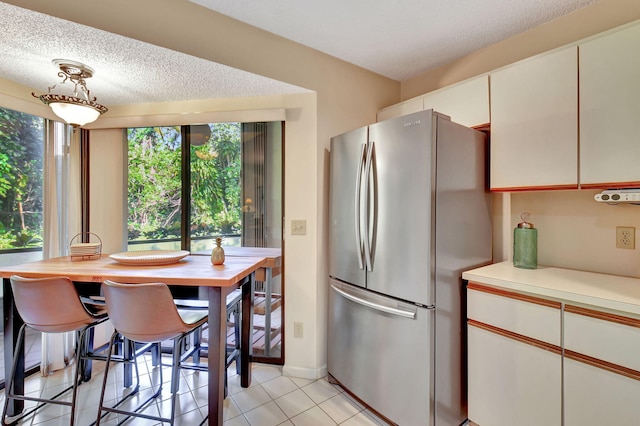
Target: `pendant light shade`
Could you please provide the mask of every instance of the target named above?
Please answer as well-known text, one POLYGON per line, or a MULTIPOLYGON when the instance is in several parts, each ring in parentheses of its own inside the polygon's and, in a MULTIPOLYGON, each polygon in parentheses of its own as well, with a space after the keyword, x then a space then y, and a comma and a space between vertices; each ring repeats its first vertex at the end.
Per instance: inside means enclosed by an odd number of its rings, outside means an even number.
POLYGON ((94 121, 102 114, 108 111, 106 107, 96 102, 96 98, 91 99, 89 90, 86 86, 86 79, 93 76, 93 69, 83 64, 73 61, 56 59, 52 62, 61 69, 58 74, 63 80, 59 83, 48 88, 48 93, 39 96, 34 93, 32 95, 51 107, 52 111, 63 120, 74 127, 79 127, 94 121), (68 80, 74 86, 71 95, 65 94, 52 93, 56 86, 65 84, 68 80))

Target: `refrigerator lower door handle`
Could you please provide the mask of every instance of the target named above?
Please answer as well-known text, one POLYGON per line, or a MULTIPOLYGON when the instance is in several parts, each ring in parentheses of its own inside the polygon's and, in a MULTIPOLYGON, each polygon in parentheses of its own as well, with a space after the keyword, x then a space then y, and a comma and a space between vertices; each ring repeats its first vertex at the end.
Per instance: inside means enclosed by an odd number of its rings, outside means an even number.
POLYGON ((362 297, 351 294, 351 293, 332 284, 331 286, 333 290, 343 297, 354 302, 373 309, 395 315, 411 319, 416 319, 416 312, 392 307, 379 304, 362 298, 362 297))

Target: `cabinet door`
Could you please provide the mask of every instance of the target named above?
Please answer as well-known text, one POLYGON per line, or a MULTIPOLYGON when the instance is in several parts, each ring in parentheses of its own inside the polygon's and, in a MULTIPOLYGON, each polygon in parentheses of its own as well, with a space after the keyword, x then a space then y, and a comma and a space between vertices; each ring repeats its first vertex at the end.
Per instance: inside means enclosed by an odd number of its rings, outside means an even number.
POLYGON ((577 46, 530 58, 490 74, 491 122, 491 145, 490 186, 494 190, 576 189, 578 184, 578 91, 577 46))
POLYGON ((390 106, 379 111, 377 115, 377 122, 423 110, 432 109, 437 112, 450 116, 452 121, 468 127, 486 126, 490 121, 489 114, 489 87, 488 76, 484 75, 433 91, 421 96, 416 97, 395 105, 390 106))
POLYGON ((564 362, 564 382, 565 426, 600 426, 605 425, 628 426, 636 426, 640 417, 640 405, 637 400, 640 393, 640 378, 633 378, 572 359, 566 358, 564 362))
POLYGON ((640 25, 634 25, 599 37, 579 45, 580 94, 580 182, 582 187, 640 187, 640 169, 637 164, 640 157, 640 55, 636 54, 640 40, 640 25))
POLYGON ((444 114, 450 116, 452 121, 468 127, 473 127, 482 126, 488 124, 490 120, 489 115, 489 86, 488 77, 487 75, 475 78, 450 86, 425 94, 423 98, 424 104, 424 109, 431 109, 444 114))
POLYGON ((549 426, 561 424, 561 392, 562 362, 560 352, 552 352, 541 348, 470 324, 468 331, 468 419, 481 426, 538 426, 542 425, 549 426))
POLYGON ((564 344, 565 348, 564 379, 565 426, 636 425, 640 416, 640 405, 637 400, 640 393, 640 319, 566 304, 564 316, 564 344))
POLYGON ((417 112, 423 110, 423 101, 422 97, 416 97, 394 105, 385 108, 381 110, 377 113, 377 120, 378 122, 397 117, 417 112))

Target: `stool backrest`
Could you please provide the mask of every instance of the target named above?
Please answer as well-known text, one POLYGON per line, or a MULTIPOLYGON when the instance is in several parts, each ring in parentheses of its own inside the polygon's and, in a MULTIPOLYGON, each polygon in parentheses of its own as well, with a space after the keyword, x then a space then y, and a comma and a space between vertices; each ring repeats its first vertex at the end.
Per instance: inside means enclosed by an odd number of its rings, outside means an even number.
POLYGON ((102 287, 110 320, 117 331, 126 337, 137 342, 147 343, 158 342, 174 338, 191 329, 182 319, 176 307, 171 293, 167 285, 163 283, 126 284, 105 280, 102 287))
POLYGON ((72 281, 66 277, 26 278, 15 275, 10 278, 15 305, 24 322, 31 327, 43 332, 65 332, 77 330, 95 322, 95 317, 91 316, 84 307, 72 281))

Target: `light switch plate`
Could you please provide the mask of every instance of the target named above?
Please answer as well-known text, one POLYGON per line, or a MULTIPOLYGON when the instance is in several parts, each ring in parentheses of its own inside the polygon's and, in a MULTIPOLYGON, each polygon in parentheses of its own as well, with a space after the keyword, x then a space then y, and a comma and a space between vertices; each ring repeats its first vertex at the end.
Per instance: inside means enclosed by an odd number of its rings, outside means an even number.
POLYGON ((294 235, 306 235, 306 220, 292 220, 291 223, 291 234, 294 235))

